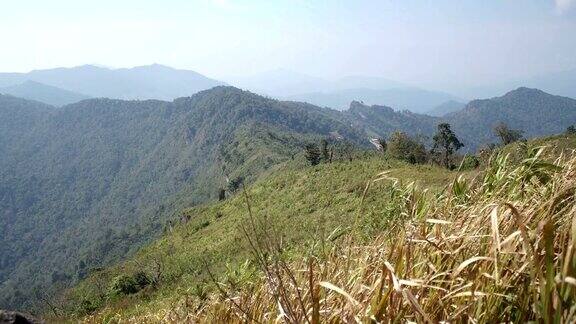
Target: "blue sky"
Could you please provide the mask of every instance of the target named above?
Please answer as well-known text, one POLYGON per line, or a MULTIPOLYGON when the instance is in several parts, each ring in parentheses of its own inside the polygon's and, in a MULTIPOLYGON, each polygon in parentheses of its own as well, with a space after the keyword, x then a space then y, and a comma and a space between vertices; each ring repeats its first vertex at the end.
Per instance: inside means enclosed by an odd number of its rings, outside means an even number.
POLYGON ((478 84, 576 68, 576 0, 463 0, 341 1, 333 0, 317 1, 295 0, 289 1, 191 0, 136 1, 20 0, 3 2, 0 14, 0 35, 4 45, 0 51, 0 71, 27 71, 33 69, 86 64, 99 64, 114 67, 126 67, 154 63, 195 70, 206 75, 219 78, 248 75, 274 69, 283 68, 328 78, 336 78, 347 75, 371 75, 424 85, 478 84))

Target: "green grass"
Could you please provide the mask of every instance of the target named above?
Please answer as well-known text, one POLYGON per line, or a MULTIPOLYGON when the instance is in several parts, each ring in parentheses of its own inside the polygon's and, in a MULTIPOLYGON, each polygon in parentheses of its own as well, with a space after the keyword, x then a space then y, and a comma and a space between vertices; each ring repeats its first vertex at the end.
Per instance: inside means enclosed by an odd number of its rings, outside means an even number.
MULTIPOLYGON (((140 315, 177 301, 184 295, 194 294, 196 289, 209 281, 207 266, 217 277, 225 274, 252 256, 240 226, 246 224, 248 216, 246 194, 239 192, 232 198, 223 202, 185 210, 183 214, 192 216, 188 224, 176 226, 172 232, 143 249, 133 258, 115 267, 96 273, 72 291, 71 296, 77 303, 87 299, 97 307, 108 305, 99 315, 113 314, 121 308, 123 316, 140 315), (105 291, 114 277, 122 273, 134 274, 141 269, 150 274, 156 273, 157 264, 161 264, 161 280, 157 289, 150 289, 116 300, 105 301, 105 291)), ((439 191, 456 177, 458 173, 428 165, 412 165, 378 156, 372 156, 348 162, 340 162, 304 168, 287 167, 250 187, 246 190, 255 217, 273 228, 282 237, 286 247, 296 255, 298 250, 312 249, 313 245, 330 236, 335 237, 348 233, 355 220, 367 182, 383 171, 388 171, 387 177, 395 178, 404 183, 412 182, 439 191)), ((383 230, 395 214, 395 209, 390 209, 390 200, 395 199, 390 181, 379 183, 366 194, 362 208, 362 214, 358 221, 363 237, 369 237, 383 230)))

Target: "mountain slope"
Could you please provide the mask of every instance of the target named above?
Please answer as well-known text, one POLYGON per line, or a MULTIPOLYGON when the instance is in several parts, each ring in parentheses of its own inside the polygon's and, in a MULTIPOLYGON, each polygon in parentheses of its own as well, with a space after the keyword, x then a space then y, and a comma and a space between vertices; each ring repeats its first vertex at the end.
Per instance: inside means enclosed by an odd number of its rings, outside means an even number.
POLYGON ((26 99, 33 100, 56 106, 61 106, 77 102, 89 98, 89 97, 81 94, 51 86, 45 85, 41 83, 33 81, 25 81, 24 83, 7 87, 0 88, 0 93, 7 94, 26 99))
POLYGON ((371 137, 380 137, 387 138, 393 131, 402 131, 412 135, 429 135, 434 133, 437 124, 440 122, 440 119, 425 115, 422 115, 406 111, 399 112, 389 107, 375 105, 369 106, 354 100, 350 105, 349 109, 343 112, 352 122, 355 127, 363 128, 371 137))
POLYGON ((447 115, 447 114, 456 112, 462 109, 467 105, 464 103, 452 100, 451 100, 437 106, 430 110, 425 113, 432 116, 441 117, 447 115))
POLYGON ((29 80, 94 97, 104 97, 118 99, 148 99, 171 100, 178 97, 189 96, 199 91, 225 84, 219 81, 211 79, 193 71, 175 69, 157 64, 137 67, 127 69, 110 69, 91 65, 87 65, 70 68, 60 68, 44 70, 37 70, 26 73, 0 73, 0 85, 8 86, 18 84, 29 80))
MULTIPOLYGON (((308 291, 311 281, 325 281, 317 287, 323 289, 321 305, 330 303, 352 313, 357 312, 329 282, 356 294, 353 298, 364 301, 356 306, 366 308, 356 316, 379 313, 370 308, 372 299, 365 296, 375 294, 382 282, 388 282, 387 289, 391 289, 394 278, 386 272, 384 263, 401 264, 414 270, 409 272, 405 267, 390 268, 409 279, 417 275, 433 277, 426 280, 435 286, 419 285, 420 280, 404 279, 398 284, 427 292, 414 294, 417 299, 434 301, 434 307, 445 307, 447 312, 460 312, 439 302, 433 292, 447 294, 450 289, 465 289, 468 285, 464 278, 448 283, 445 278, 453 278, 464 269, 463 263, 478 255, 494 255, 492 240, 495 217, 503 237, 515 237, 516 223, 508 221, 507 207, 500 205, 503 197, 525 211, 530 210, 545 198, 568 208, 553 208, 562 219, 558 229, 569 230, 571 222, 570 208, 574 208, 572 166, 576 160, 563 160, 564 171, 547 163, 560 155, 551 156, 549 161, 536 150, 523 148, 520 159, 538 162, 517 164, 510 159, 499 158, 483 172, 456 172, 430 166, 413 166, 377 155, 352 161, 324 164, 313 167, 288 166, 249 187, 246 192, 227 201, 186 210, 184 214, 190 218, 125 262, 95 273, 72 291, 70 311, 88 322, 101 322, 110 317, 122 322, 153 322, 165 317, 174 321, 243 322, 246 310, 265 323, 265 316, 282 312, 272 293, 294 292, 280 302, 298 311, 298 302, 304 300, 311 310, 314 299, 309 292, 297 297, 293 290, 308 291), (133 277, 140 273, 157 279, 156 285, 110 298, 112 283, 125 276, 133 277), (266 261, 258 262, 255 249, 266 254, 269 265, 283 266, 280 271, 272 266, 266 269, 266 261), (535 171, 548 176, 537 182, 522 177, 535 171), (286 287, 273 281, 279 273, 286 274, 286 287), (449 258, 438 258, 438 251, 451 250, 449 258), (471 235, 463 240, 449 240, 464 233, 471 235), (358 276, 358 269, 369 272, 370 276, 358 276), (559 196, 554 188, 565 188, 566 192, 559 196), (452 277, 441 276, 442 271, 454 272, 452 277), (452 231, 450 237, 442 235, 444 229, 452 231), (224 292, 217 290, 213 279, 217 281, 224 292), (550 186, 548 181, 569 186, 550 186), (410 248, 394 248, 410 243, 410 248), (496 216, 489 212, 498 206, 496 216), (267 304, 267 312, 262 311, 262 304, 267 304), (376 261, 384 264, 378 267, 373 266, 376 261), (281 242, 278 250, 274 238, 281 242), (288 268, 294 277, 287 277, 288 268), (373 289, 365 289, 368 282, 373 289), (380 275, 382 280, 371 280, 380 275), (380 181, 372 181, 376 175, 380 181)), ((576 137, 561 136, 529 142, 527 146, 558 145, 575 149, 576 137)), ((513 264, 528 277, 531 270, 525 267, 524 253, 502 254, 498 256, 506 264, 513 264)), ((493 274, 492 266, 485 271, 475 271, 470 261, 470 271, 484 288, 492 287, 494 280, 485 280, 486 273, 493 274)), ((501 279, 516 279, 521 287, 539 286, 502 268, 501 279)), ((511 285, 499 288, 508 293, 488 295, 483 288, 482 297, 504 297, 521 292, 511 285)), ((527 229, 537 236, 542 224, 532 219, 527 229)), ((462 307, 477 302, 479 307, 492 307, 475 299, 461 298, 462 307)), ((501 246, 522 248, 522 241, 509 239, 501 246)), ((340 313, 327 311, 318 316, 337 318, 340 313)), ((495 307, 505 303, 515 304, 513 299, 503 298, 495 307)), ((540 214, 550 216, 549 208, 542 208, 540 214)), ((407 310, 410 315, 410 303, 400 303, 407 310)), ((427 314, 434 314, 434 308, 427 305, 427 314)), ((502 312, 496 311, 489 316, 499 316, 502 312)), ((503 153, 516 148, 504 147, 503 153)), ((492 261, 488 257, 474 261, 492 261)), ((526 308, 519 307, 519 311, 529 313, 526 308)), ((309 317, 312 311, 302 311, 309 317)), ((533 294, 525 297, 532 301, 533 294)))
POLYGON ((471 101, 463 110, 448 115, 443 118, 450 123, 457 134, 462 137, 465 144, 475 148, 483 144, 498 142, 493 132, 493 127, 500 122, 505 122, 510 128, 522 130, 527 138, 561 133, 570 125, 576 124, 576 100, 565 97, 551 95, 537 89, 519 88, 509 92, 503 96, 489 99, 471 101))
POLYGON ((271 100, 230 87, 218 87, 174 102, 91 99, 57 109, 38 110, 48 106, 4 96, 0 108, 2 114, 18 113, 11 119, 27 121, 26 137, 19 127, 9 128, 2 138, 0 149, 9 153, 0 155, 0 264, 0 307, 32 308, 32 295, 50 292, 47 288, 67 284, 85 276, 89 269, 103 265, 130 254, 161 231, 167 221, 177 210, 217 197, 219 188, 226 187, 226 180, 242 177, 249 182, 300 152, 305 143, 337 134, 357 143, 364 142, 365 136, 332 116, 329 111, 308 105, 271 100), (32 109, 19 109, 27 103, 32 109))
MULTIPOLYGON (((132 259, 98 273, 73 290, 70 308, 82 312, 91 308, 80 308, 73 306, 83 304, 99 308, 108 303, 107 313, 138 314, 176 303, 181 297, 178 292, 193 291, 193 287, 210 288, 207 261, 210 271, 219 277, 229 272, 243 273, 243 261, 250 258, 250 249, 241 227, 250 223, 246 196, 241 193, 224 202, 188 209, 183 213, 190 216, 189 222, 176 226, 174 230, 143 249, 132 259), (139 271, 153 274, 155 262, 161 262, 163 269, 157 291, 152 290, 124 300, 116 305, 114 301, 107 303, 103 297, 114 278, 123 274, 131 275, 139 271), (147 294, 147 301, 142 300, 143 294, 147 294)), ((359 225, 365 233, 374 233, 384 228, 392 219, 396 210, 386 208, 397 198, 391 189, 389 182, 375 183, 373 189, 363 198, 363 192, 367 182, 380 172, 388 170, 390 176, 409 181, 413 180, 434 190, 446 185, 456 173, 437 167, 412 165, 388 159, 378 154, 368 158, 324 164, 313 167, 297 164, 288 165, 246 189, 253 216, 258 222, 267 222, 283 241, 285 249, 295 249, 332 235, 334 240, 348 231, 355 221, 359 205, 364 201, 364 212, 359 225)), ((102 321, 98 317, 95 322, 102 321)))

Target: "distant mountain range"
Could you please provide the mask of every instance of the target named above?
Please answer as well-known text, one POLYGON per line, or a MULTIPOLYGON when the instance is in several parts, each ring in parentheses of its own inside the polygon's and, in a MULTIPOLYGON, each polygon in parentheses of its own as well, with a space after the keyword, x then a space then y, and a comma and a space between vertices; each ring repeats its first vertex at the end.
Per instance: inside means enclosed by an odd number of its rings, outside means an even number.
POLYGON ((0 88, 0 94, 8 94, 17 97, 41 102, 55 106, 61 106, 73 103, 90 98, 89 96, 43 84, 38 82, 28 80, 23 83, 11 86, 0 88))
MULTIPOLYGON (((461 109, 468 98, 483 98, 492 97, 522 86, 541 89, 552 94, 576 98, 576 69, 537 76, 521 80, 504 81, 486 86, 468 88, 452 89, 457 95, 440 91, 432 91, 381 77, 349 76, 334 80, 328 80, 288 70, 279 69, 247 77, 233 78, 228 83, 253 92, 278 99, 307 102, 320 106, 344 111, 352 101, 362 102, 368 105, 376 105, 392 107, 396 110, 404 110, 438 116, 461 109)), ((227 83, 209 78, 193 71, 177 69, 157 64, 130 68, 112 69, 93 65, 32 71, 28 73, 0 73, 0 92, 57 106, 61 106, 91 97, 131 100, 153 99, 170 101, 179 97, 183 97, 227 83)))
POLYGON ((360 76, 348 76, 335 81, 331 81, 287 70, 280 69, 259 74, 246 78, 239 78, 230 83, 260 94, 271 96, 280 99, 307 102, 320 106, 344 111, 352 101, 360 101, 367 104, 384 105, 392 107, 397 110, 409 110, 414 112, 423 113, 449 100, 463 100, 447 93, 426 90, 384 78, 360 76))
MULTIPOLYGON (((118 99, 148 99, 171 100, 180 97, 189 96, 200 91, 224 84, 226 83, 212 79, 193 71, 175 69, 162 65, 154 64, 150 65, 131 68, 112 69, 90 65, 68 68, 60 68, 44 70, 37 70, 26 73, 0 73, 0 87, 11 87, 31 81, 92 97, 102 97, 118 99)), ((28 90, 29 97, 43 97, 39 95, 31 95, 28 90)), ((49 97, 57 97, 57 95, 50 95, 49 97)))
POLYGON ((572 98, 576 98, 576 69, 542 74, 527 78, 515 80, 508 80, 497 82, 482 86, 469 87, 461 89, 454 89, 455 93, 462 96, 470 98, 484 98, 493 97, 512 89, 520 87, 527 87, 540 89, 549 93, 572 98))
POLYGON ((418 113, 425 113, 434 107, 449 101, 463 100, 449 94, 406 87, 408 88, 378 89, 367 89, 369 88, 339 90, 331 92, 321 92, 301 94, 288 97, 289 100, 304 101, 320 106, 328 107, 344 111, 351 101, 361 101, 367 104, 382 105, 390 106, 397 110, 407 110, 418 113))

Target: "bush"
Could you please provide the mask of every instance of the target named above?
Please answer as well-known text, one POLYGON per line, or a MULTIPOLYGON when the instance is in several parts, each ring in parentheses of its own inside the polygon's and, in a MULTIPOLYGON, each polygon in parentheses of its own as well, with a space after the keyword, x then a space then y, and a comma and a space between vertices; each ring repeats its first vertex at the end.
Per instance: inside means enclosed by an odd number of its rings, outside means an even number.
POLYGON ((150 279, 145 272, 141 271, 138 271, 133 277, 139 288, 140 289, 142 289, 151 283, 151 281, 150 279))
POLYGON ((479 158, 474 155, 466 155, 462 160, 460 169, 463 170, 469 170, 478 168, 480 164, 480 162, 479 158))
POLYGON ((98 308, 95 303, 87 299, 83 299, 79 306, 79 313, 84 315, 87 314, 91 314, 97 310, 98 308))
POLYGON ((140 289, 138 282, 132 276, 126 275, 120 275, 113 279, 109 289, 109 294, 114 296, 121 295, 126 295, 135 293, 139 291, 140 289))
POLYGON ((387 147, 387 152, 390 156, 390 157, 406 161, 413 164, 418 163, 422 163, 426 162, 427 158, 426 150, 424 146, 421 142, 416 139, 411 137, 405 133, 397 131, 393 133, 390 137, 387 147))

